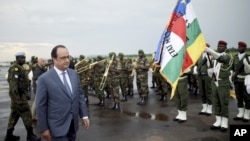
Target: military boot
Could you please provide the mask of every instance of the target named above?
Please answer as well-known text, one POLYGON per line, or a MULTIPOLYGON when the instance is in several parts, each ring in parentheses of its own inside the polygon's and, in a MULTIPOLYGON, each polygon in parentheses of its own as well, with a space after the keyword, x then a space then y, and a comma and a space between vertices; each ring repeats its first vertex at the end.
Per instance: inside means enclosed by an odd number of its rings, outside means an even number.
POLYGON ((121 102, 126 102, 127 100, 127 95, 124 95, 122 99, 121 98, 121 102))
POLYGON ((41 139, 41 138, 36 136, 33 132, 33 128, 31 127, 27 127, 27 141, 40 141, 41 139))
POLYGON ((141 97, 139 103, 138 101, 137 105, 146 105, 145 97, 141 97))
POLYGON ((113 108, 111 108, 115 111, 120 111, 120 106, 119 102, 117 102, 119 103, 115 102, 113 108))
POLYGON ((11 128, 7 130, 7 135, 6 133, 5 141, 19 141, 20 139, 20 137, 18 136, 13 135, 14 128, 11 128))
POLYGON ((100 106, 104 106, 104 99, 100 99, 100 101, 98 105, 100 106))

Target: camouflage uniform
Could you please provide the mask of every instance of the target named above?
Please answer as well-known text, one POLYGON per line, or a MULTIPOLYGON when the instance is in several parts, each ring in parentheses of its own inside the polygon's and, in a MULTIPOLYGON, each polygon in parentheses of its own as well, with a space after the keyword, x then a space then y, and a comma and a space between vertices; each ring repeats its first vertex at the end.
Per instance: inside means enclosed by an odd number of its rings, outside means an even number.
POLYGON ((149 93, 148 86, 148 78, 149 62, 147 58, 146 58, 143 51, 141 50, 138 51, 138 52, 140 56, 137 58, 136 67, 136 80, 138 92, 140 96, 140 101, 136 104, 141 105, 145 105, 146 103, 145 98, 148 97, 148 91, 149 93))
MULTIPOLYGON (((32 76, 34 76, 34 72, 36 68, 38 60, 38 57, 34 56, 32 56, 31 59, 31 66, 32 76)), ((36 83, 37 82, 33 81, 33 77, 32 79, 33 92, 35 95, 36 91, 36 83)))
MULTIPOLYGON (((106 98, 111 98, 109 97, 113 95, 112 81, 112 78, 111 73, 108 73, 106 83, 104 89, 106 93, 106 98)), ((105 62, 105 66, 109 65, 109 62, 111 61, 111 56, 112 58, 113 53, 109 53, 109 56, 110 60, 107 61, 105 62)))
MULTIPOLYGON (((93 69, 94 69, 94 82, 95 92, 97 96, 100 101, 99 101, 98 105, 103 106, 104 106, 104 98, 105 100, 104 90, 102 90, 99 88, 101 84, 102 79, 105 71, 105 64, 103 63, 99 63, 95 65, 93 69)), ((97 59, 97 61, 99 61, 103 59, 101 56, 98 56, 97 59)))
POLYGON ((133 64, 132 59, 129 58, 127 61, 128 73, 127 72, 128 82, 128 91, 127 95, 133 96, 133 82, 134 78, 133 69, 134 68, 133 64))
MULTIPOLYGON (((28 100, 26 94, 28 90, 29 84, 29 80, 24 68, 20 65, 16 63, 9 68, 8 73, 8 80, 7 78, 9 85, 9 95, 11 99, 11 111, 8 123, 8 127, 7 134, 5 140, 6 141, 10 141, 19 140, 19 137, 12 134, 15 126, 18 121, 19 117, 23 118, 22 119, 28 134, 27 135, 27 140, 41 140, 35 136, 33 132, 32 123, 32 119, 30 107, 28 103, 28 100)), ((16 57, 21 57, 19 56, 25 57, 23 52, 21 55, 17 53, 16 57)))
POLYGON ((114 105, 112 108, 114 110, 120 110, 120 103, 119 105, 120 101, 119 88, 119 72, 117 68, 118 64, 118 62, 116 58, 116 54, 115 53, 111 54, 115 56, 114 57, 111 65, 109 71, 112 77, 112 81, 111 83, 113 91, 113 95, 114 105))
POLYGON ((119 86, 120 86, 123 98, 122 97, 121 102, 123 102, 127 101, 127 97, 128 85, 128 79, 127 77, 128 69, 126 60, 124 60, 124 54, 122 53, 120 53, 118 54, 119 58, 117 65, 117 69, 119 73, 119 86))
POLYGON ((155 77, 157 83, 157 87, 161 96, 162 97, 158 100, 162 101, 166 101, 167 99, 167 95, 169 91, 167 86, 168 84, 164 77, 161 75, 160 71, 160 67, 158 66, 155 67, 155 71, 154 73, 156 74, 155 77))
POLYGON ((90 65, 89 61, 85 60, 83 60, 84 58, 84 56, 80 56, 80 61, 81 61, 79 65, 74 67, 76 68, 74 69, 79 70, 79 71, 77 71, 79 75, 82 87, 83 88, 86 99, 87 106, 89 102, 88 97, 89 93, 88 92, 88 88, 90 81, 90 69, 88 68, 84 69, 86 70, 81 70, 80 72, 80 70, 81 68, 88 67, 89 63, 90 65))

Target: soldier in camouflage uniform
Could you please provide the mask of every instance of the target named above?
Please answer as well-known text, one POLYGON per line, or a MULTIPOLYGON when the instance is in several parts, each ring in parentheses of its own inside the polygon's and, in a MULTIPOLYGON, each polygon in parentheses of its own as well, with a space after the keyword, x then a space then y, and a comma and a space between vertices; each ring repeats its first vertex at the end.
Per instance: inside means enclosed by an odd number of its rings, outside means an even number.
POLYGON ((118 111, 120 110, 120 102, 119 87, 119 77, 118 64, 118 60, 116 59, 116 54, 114 52, 109 55, 113 56, 113 60, 109 70, 109 72, 111 75, 112 80, 111 85, 112 85, 113 93, 112 97, 113 97, 114 104, 112 108, 113 110, 118 111))
POLYGON ((119 72, 119 83, 121 90, 123 98, 122 97, 121 102, 125 102, 127 101, 128 85, 128 76, 127 78, 128 70, 127 62, 128 61, 124 60, 124 55, 123 53, 119 53, 118 55, 119 59, 118 60, 117 69, 119 72))
POLYGON ((127 62, 128 70, 127 76, 128 78, 128 91, 127 95, 132 96, 133 96, 133 82, 134 78, 133 69, 134 68, 133 63, 131 58, 128 58, 127 62))
POLYGON ((148 97, 148 91, 149 93, 148 86, 148 77, 149 63, 148 59, 145 57, 144 52, 143 50, 139 50, 138 52, 138 56, 140 56, 137 58, 136 67, 136 81, 138 92, 140 96, 140 101, 136 104, 141 105, 145 105, 146 103, 145 99, 148 97))
MULTIPOLYGON (((101 84, 102 80, 105 70, 105 68, 106 68, 104 63, 100 63, 96 64, 93 68, 94 72, 94 81, 95 93, 97 96, 99 100, 99 104, 98 102, 97 105, 102 106, 104 106, 104 98, 105 100, 104 90, 102 90, 99 88, 101 84)), ((97 61, 101 61, 103 58, 104 57, 98 56, 97 57, 97 61)))
POLYGON ((18 136, 13 135, 13 131, 15 126, 18 121, 19 117, 21 117, 27 131, 27 141, 40 141, 41 138, 37 137, 33 132, 32 121, 31 112, 26 95, 28 88, 27 88, 29 84, 28 77, 23 67, 22 66, 25 62, 25 53, 21 52, 20 52, 16 54, 16 63, 11 66, 8 71, 8 80, 7 78, 9 85, 9 93, 11 100, 11 111, 8 124, 7 134, 5 138, 5 141, 17 141, 21 138, 18 136))
MULTIPOLYGON (((108 72, 106 83, 104 89, 106 93, 106 98, 109 98, 107 99, 111 98, 112 94, 113 96, 112 80, 112 76, 111 75, 113 74, 109 73, 108 72)), ((112 55, 115 53, 111 52, 109 54, 109 61, 108 59, 105 63, 105 66, 109 65, 110 60, 112 59, 112 55)))
POLYGON ((88 106, 89 102, 88 95, 89 95, 88 91, 88 87, 90 82, 90 70, 91 69, 87 68, 83 70, 79 71, 78 70, 84 67, 86 67, 90 64, 88 60, 84 60, 85 58, 85 56, 84 55, 80 55, 79 59, 80 63, 79 65, 75 66, 75 68, 77 71, 79 75, 81 83, 85 96, 86 100, 86 103, 88 106))
POLYGON ((36 83, 34 80, 33 82, 34 72, 38 62, 38 57, 34 56, 32 56, 31 59, 31 65, 32 77, 32 81, 33 91, 34 95, 36 91, 36 83))
POLYGON ((155 65, 155 73, 154 71, 155 75, 155 77, 157 84, 156 82, 158 90, 161 97, 159 100, 160 101, 167 101, 167 95, 169 91, 167 86, 168 84, 164 77, 161 75, 160 71, 160 67, 159 65, 155 65))

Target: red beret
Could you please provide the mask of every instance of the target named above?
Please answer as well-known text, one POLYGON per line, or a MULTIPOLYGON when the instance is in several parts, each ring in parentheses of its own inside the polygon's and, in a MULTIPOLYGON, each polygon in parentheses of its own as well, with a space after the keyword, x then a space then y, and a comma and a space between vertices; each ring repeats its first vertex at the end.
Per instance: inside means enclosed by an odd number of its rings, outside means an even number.
POLYGON ((210 47, 211 46, 207 43, 206 42, 206 47, 210 47))
POLYGON ((247 47, 247 44, 245 42, 241 41, 240 42, 239 40, 238 45, 243 47, 247 47))
POLYGON ((220 44, 227 45, 227 42, 222 40, 221 40, 217 43, 220 44))

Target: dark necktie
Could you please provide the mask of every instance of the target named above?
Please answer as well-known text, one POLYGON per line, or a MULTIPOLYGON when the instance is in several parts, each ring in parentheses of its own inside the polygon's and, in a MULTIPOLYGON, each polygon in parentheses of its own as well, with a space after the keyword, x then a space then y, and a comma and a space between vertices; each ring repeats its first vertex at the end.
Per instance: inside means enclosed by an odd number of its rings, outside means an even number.
POLYGON ((63 81, 68 93, 70 97, 72 97, 72 93, 66 78, 65 73, 66 72, 61 73, 63 74, 63 81))

